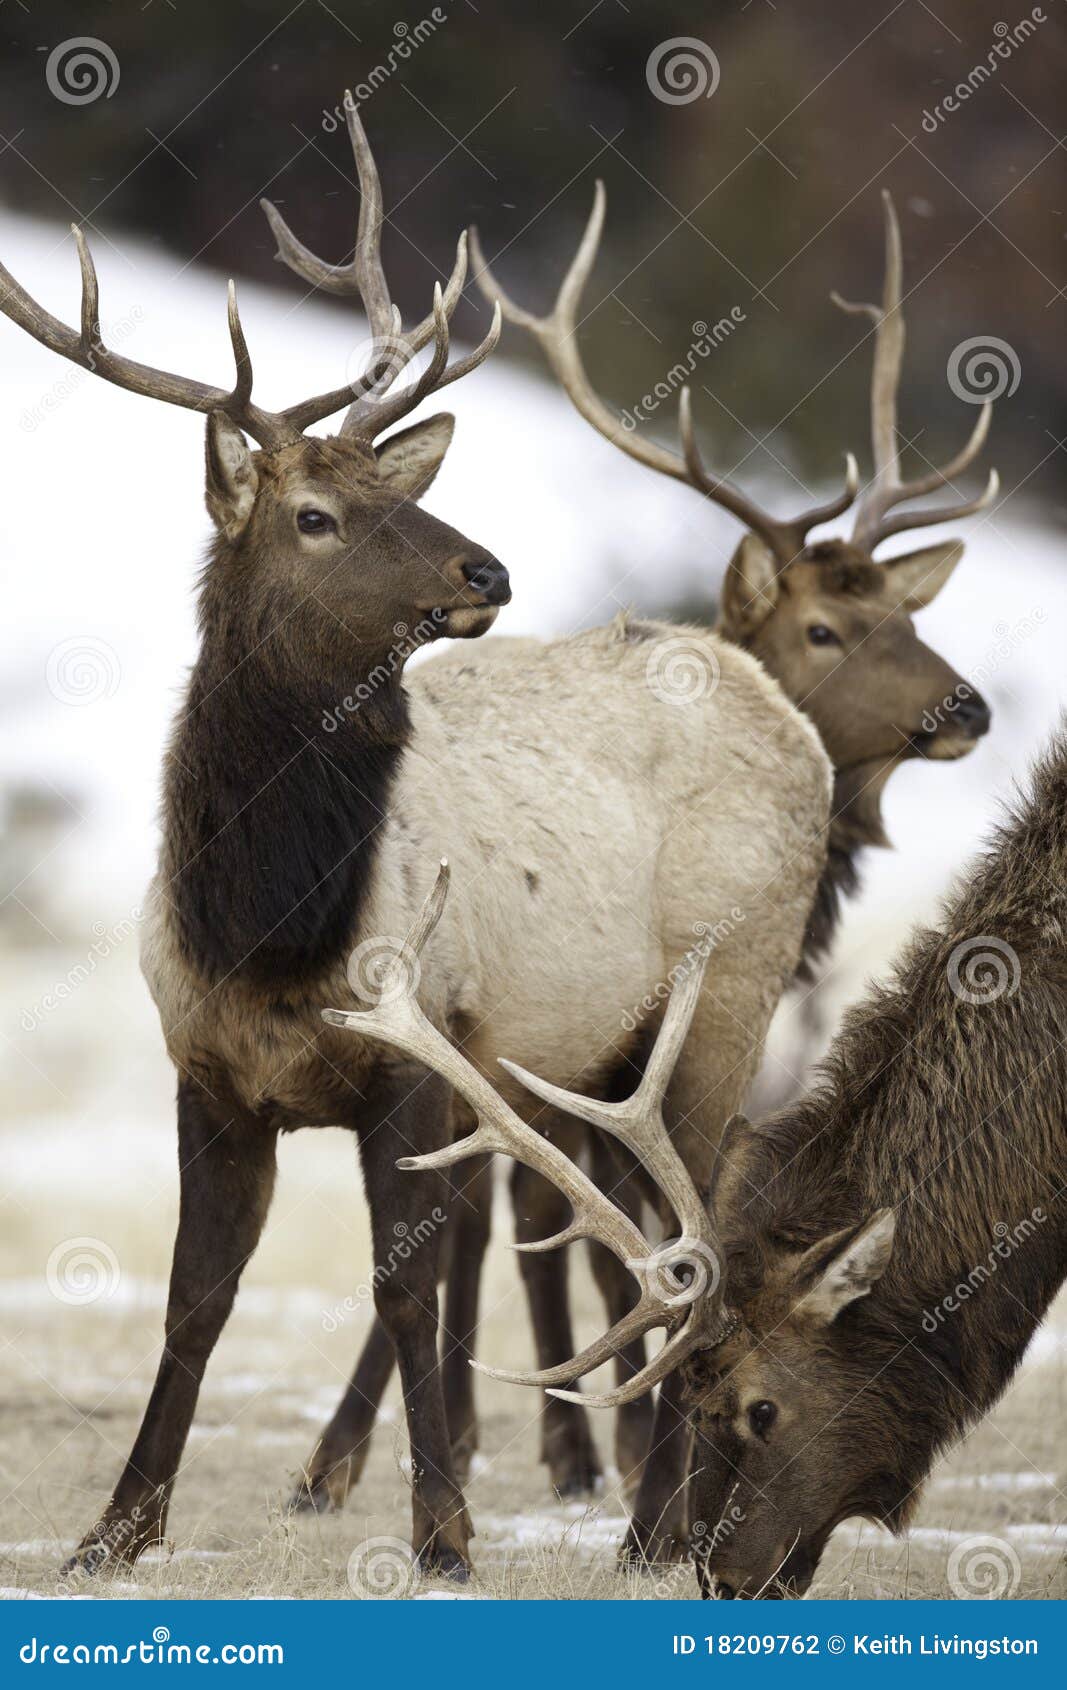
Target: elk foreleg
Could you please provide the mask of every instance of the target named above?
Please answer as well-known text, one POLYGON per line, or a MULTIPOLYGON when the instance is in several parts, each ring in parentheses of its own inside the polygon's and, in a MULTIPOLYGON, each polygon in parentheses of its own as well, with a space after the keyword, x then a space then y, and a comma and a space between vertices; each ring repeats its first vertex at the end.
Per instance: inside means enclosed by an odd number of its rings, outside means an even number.
POLYGON ((178 1087, 180 1206, 166 1314, 164 1350, 146 1412, 130 1456, 110 1502, 63 1570, 82 1569, 93 1572, 109 1564, 133 1561, 144 1548, 162 1542, 173 1484, 185 1445, 207 1362, 233 1305, 242 1269, 257 1245, 266 1217, 274 1185, 276 1133, 241 1112, 220 1105, 193 1081, 183 1078, 178 1087))

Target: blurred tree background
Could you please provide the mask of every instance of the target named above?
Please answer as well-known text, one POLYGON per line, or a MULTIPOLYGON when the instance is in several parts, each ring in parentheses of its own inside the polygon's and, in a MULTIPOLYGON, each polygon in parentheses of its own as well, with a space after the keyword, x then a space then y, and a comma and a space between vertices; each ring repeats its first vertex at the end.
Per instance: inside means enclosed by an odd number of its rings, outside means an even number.
MULTIPOLYGON (((345 136, 332 117, 345 85, 378 82, 361 109, 383 172, 388 215, 387 266, 407 318, 425 311, 432 279, 447 273, 458 227, 475 218, 502 278, 524 302, 546 307, 583 226, 597 174, 608 182, 608 226, 581 333, 591 375, 615 406, 628 408, 688 350, 696 321, 714 322, 736 306, 746 321, 700 370, 699 418, 709 461, 769 468, 777 456, 813 475, 835 476, 844 446, 865 446, 869 352, 860 323, 832 309, 829 289, 869 299, 881 283, 880 187, 892 187, 904 227, 909 340, 902 423, 927 458, 947 455, 974 420, 946 384, 947 359, 960 340, 978 335, 1006 340, 1022 369, 1018 391, 998 403, 992 456, 1012 483, 1063 520, 1065 400, 1064 6, 1056 0, 774 0, 439 0, 94 0, 8 0, 0 15, 6 66, 0 193, 6 205, 120 235, 132 229, 189 263, 268 280, 280 278, 258 197, 273 198, 312 248, 340 261, 353 240, 352 166, 345 136), (61 43, 88 34, 108 44, 120 72, 111 94, 79 105, 58 100, 48 87, 48 58, 61 43), (676 103, 656 96, 647 77, 650 54, 675 37, 692 37, 715 57, 714 90, 676 103), (955 111, 935 111, 960 82, 969 84, 955 111)), ((524 336, 508 333, 502 355, 537 360, 524 336)), ((459 328, 473 335, 485 313, 473 291, 459 328)), ((670 437, 673 404, 645 426, 670 437)))

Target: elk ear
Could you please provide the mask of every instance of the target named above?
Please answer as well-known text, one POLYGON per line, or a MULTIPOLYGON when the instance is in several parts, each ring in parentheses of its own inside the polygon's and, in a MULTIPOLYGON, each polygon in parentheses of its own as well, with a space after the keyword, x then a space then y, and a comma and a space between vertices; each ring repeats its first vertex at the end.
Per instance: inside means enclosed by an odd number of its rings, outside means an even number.
POLYGON ((811 1316, 820 1324, 831 1324, 846 1306, 867 1294, 884 1273, 892 1253, 896 1216, 891 1208, 879 1211, 858 1229, 852 1228, 823 1240, 807 1251, 797 1269, 797 1278, 802 1283, 814 1275, 814 1282, 801 1300, 797 1312, 811 1316))
POLYGON ((924 608, 937 596, 952 574, 963 553, 963 542, 954 540, 921 549, 886 561, 889 592, 896 600, 898 607, 911 612, 924 608))
POLYGON ((224 413, 215 410, 208 417, 206 447, 206 502, 209 514, 216 527, 230 540, 237 540, 248 522, 256 497, 258 478, 251 450, 242 432, 224 413))
POLYGON ((760 537, 750 531, 740 542, 728 567, 724 581, 718 621, 721 630, 730 640, 741 640, 754 634, 776 605, 779 593, 777 565, 772 553, 760 537))
POLYGON ((451 414, 441 413, 401 431, 385 440, 376 452, 381 479, 397 492, 399 497, 418 500, 431 485, 440 467, 453 435, 455 420, 451 414))
POLYGON ((727 1230, 732 1214, 741 1211, 744 1203, 752 1194, 753 1186, 746 1174, 746 1164, 758 1132, 744 1114, 736 1113, 728 1119, 724 1128, 710 1178, 703 1195, 708 1212, 715 1216, 720 1232, 727 1230))

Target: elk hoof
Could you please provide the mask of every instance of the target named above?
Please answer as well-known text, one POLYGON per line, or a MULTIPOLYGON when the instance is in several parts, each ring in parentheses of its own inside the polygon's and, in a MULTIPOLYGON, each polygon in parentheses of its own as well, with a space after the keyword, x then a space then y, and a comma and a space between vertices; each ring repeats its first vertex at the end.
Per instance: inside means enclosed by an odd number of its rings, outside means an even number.
POLYGON ((304 1481, 299 1484, 290 1496, 286 1510, 291 1513, 305 1513, 326 1514, 340 1511, 340 1505, 331 1495, 327 1484, 324 1478, 313 1482, 304 1481))
POLYGON ((553 1481, 553 1489, 561 1502, 592 1499, 600 1487, 601 1473, 596 1458, 575 1461, 570 1468, 553 1481))
POLYGON ((551 1487, 559 1501, 585 1500, 594 1496, 599 1488, 602 1477, 602 1471, 595 1445, 587 1428, 580 1425, 576 1428, 568 1428, 568 1436, 549 1438, 542 1453, 542 1459, 548 1467, 551 1487))
POLYGON ((663 1529, 653 1531, 633 1521, 619 1551, 619 1568, 636 1572, 652 1572, 664 1566, 685 1561, 689 1554, 687 1537, 684 1533, 663 1529))
POLYGON ((435 1545, 420 1552, 417 1558, 417 1565, 420 1576, 443 1578, 455 1584, 463 1585, 469 1582, 471 1575, 470 1565, 458 1551, 446 1545, 435 1545))

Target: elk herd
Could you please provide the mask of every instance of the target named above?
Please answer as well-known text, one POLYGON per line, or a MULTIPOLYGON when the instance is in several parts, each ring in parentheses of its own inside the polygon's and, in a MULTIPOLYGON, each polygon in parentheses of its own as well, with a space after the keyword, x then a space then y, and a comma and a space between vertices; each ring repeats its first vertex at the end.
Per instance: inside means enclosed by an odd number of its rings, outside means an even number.
POLYGON ((494 1156, 510 1158, 514 1221, 537 1369, 499 1376, 542 1390, 542 1457, 558 1496, 586 1495, 601 1473, 586 1411, 615 1408, 615 1456, 632 1515, 622 1557, 638 1567, 691 1555, 704 1596, 793 1596, 807 1590, 833 1527, 851 1515, 904 1526, 935 1455, 996 1401, 1063 1277, 1067 1010, 1067 737, 1054 739, 1017 808, 932 928, 914 935, 891 980, 852 1010, 813 1091, 765 1121, 740 1114, 779 998, 829 944, 862 848, 884 843, 880 798, 899 763, 962 758, 991 726, 988 706, 917 633, 912 619, 949 581, 964 548, 955 538, 878 558, 888 538, 982 509, 998 488, 945 510, 911 503, 960 477, 986 441, 989 405, 951 463, 904 481, 896 411, 904 348, 901 235, 887 194, 883 301, 842 307, 870 321, 872 473, 863 493, 852 455, 841 495, 790 518, 770 515, 705 463, 687 388, 681 395, 677 452, 622 424, 586 379, 578 314, 606 217, 603 186, 553 310, 541 319, 507 296, 471 233, 474 279, 494 308, 489 334, 471 354, 452 359, 449 326, 468 274, 467 236, 423 320, 405 329, 381 265, 382 187, 356 106, 344 102, 361 195, 352 261, 325 263, 263 202, 282 261, 305 282, 363 310, 376 348, 363 377, 274 413, 260 408, 232 283, 227 311, 236 372, 230 391, 134 362, 102 344, 95 267, 77 229, 82 295, 77 328, 54 318, 0 265, 0 309, 25 332, 103 380, 206 416, 206 503, 215 530, 199 592, 200 648, 163 764, 162 848, 143 939, 143 966, 176 1071, 181 1204, 158 1374, 125 1470, 71 1565, 98 1572, 159 1544, 202 1378, 270 1209, 279 1133, 336 1124, 356 1134, 377 1260, 452 1197, 449 1221, 375 1279, 376 1320, 336 1413, 311 1450, 292 1505, 337 1509, 361 1474, 383 1390, 398 1367, 412 1455, 413 1548, 423 1573, 466 1579, 472 1526, 463 1491, 477 1437, 472 1375, 494 1156), (453 437, 445 412, 394 430, 425 398, 477 369, 498 343, 503 319, 531 333, 579 414, 624 453, 730 511, 742 527, 711 630, 636 615, 547 643, 500 637, 440 654, 404 675, 393 629, 477 641, 512 596, 507 569, 481 545, 420 508, 453 437), (958 947, 985 933, 1015 951, 1020 987, 980 1006, 950 987, 958 947), (923 1321, 987 1251, 995 1221, 1040 1214, 1026 1242, 951 1320, 923 1321), (568 1299, 568 1246, 582 1239, 605 1307, 605 1333, 578 1351, 568 1299), (679 706, 648 683, 657 648, 679 635, 716 681, 679 706), (578 1381, 607 1361, 615 1383, 594 1397, 578 1381), (810 538, 852 509, 849 538, 810 538), (343 410, 335 436, 306 431, 343 410))

